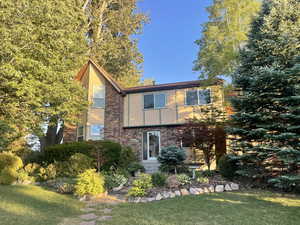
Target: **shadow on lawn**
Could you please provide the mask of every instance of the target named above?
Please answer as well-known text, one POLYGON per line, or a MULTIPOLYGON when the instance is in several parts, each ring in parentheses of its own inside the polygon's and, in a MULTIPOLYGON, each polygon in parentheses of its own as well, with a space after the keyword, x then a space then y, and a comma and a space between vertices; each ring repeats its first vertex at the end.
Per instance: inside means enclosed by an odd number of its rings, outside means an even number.
POLYGON ((17 185, 15 186, 0 186, 0 224, 10 225, 14 224, 15 225, 52 225, 56 224, 64 217, 76 214, 79 210, 78 207, 78 203, 75 199, 49 191, 40 188, 35 186, 22 186, 17 185))

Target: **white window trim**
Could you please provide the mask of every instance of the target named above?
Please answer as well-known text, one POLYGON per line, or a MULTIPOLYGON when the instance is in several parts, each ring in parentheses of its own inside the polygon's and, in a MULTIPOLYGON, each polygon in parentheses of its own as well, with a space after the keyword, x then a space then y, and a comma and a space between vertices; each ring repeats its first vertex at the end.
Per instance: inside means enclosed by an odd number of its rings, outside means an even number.
POLYGON ((195 89, 187 90, 185 92, 185 106, 204 106, 209 105, 213 103, 212 100, 212 89, 210 88, 203 89, 197 88, 199 89, 195 89), (203 91, 204 90, 210 90, 210 103, 206 104, 200 104, 200 98, 199 91, 203 91), (197 91, 197 104, 192 105, 188 105, 187 102, 187 92, 190 91, 197 91))
POLYGON ((106 89, 105 85, 95 85, 94 87, 93 85, 92 100, 92 108, 97 108, 104 109, 106 104, 106 98, 105 100, 106 93, 106 89), (103 87, 104 93, 104 97, 102 98, 95 98, 94 95, 95 94, 95 90, 97 87, 101 87, 99 86, 103 87), (94 106, 94 99, 103 99, 104 101, 104 106, 101 106, 97 107, 99 106, 94 106))
MULTIPOLYGON (((147 135, 147 159, 145 160, 142 158, 142 161, 145 161, 145 162, 150 161, 157 161, 157 158, 155 157, 151 157, 150 159, 149 154, 149 134, 155 132, 157 132, 159 137, 159 156, 161 152, 161 131, 157 130, 152 130, 150 131, 146 131, 147 135)), ((143 132, 142 135, 142 139, 144 142, 143 137, 143 132)), ((142 143, 142 146, 144 146, 144 143, 142 143)))
POLYGON ((146 110, 160 109, 164 109, 167 108, 167 93, 163 92, 158 92, 160 93, 147 93, 143 94, 143 109, 146 110), (161 107, 155 107, 155 95, 161 95, 159 94, 164 94, 165 98, 165 106, 161 107), (149 108, 145 109, 145 98, 144 96, 147 95, 153 95, 154 101, 154 106, 153 108, 149 108))

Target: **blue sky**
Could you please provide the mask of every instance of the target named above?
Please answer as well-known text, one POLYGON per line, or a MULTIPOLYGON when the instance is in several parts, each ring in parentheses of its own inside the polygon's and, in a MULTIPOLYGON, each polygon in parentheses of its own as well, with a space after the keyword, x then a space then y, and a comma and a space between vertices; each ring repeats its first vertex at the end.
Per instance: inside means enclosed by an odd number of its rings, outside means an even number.
POLYGON ((210 5, 213 0, 144 0, 139 3, 139 10, 149 15, 150 17, 150 23, 145 26, 143 33, 139 37, 139 49, 144 56, 144 78, 151 78, 155 79, 157 83, 165 83, 181 81, 194 80, 198 78, 199 73, 192 71, 193 66, 193 62, 196 58, 198 50, 198 46, 193 42, 201 36, 201 25, 208 20, 208 15, 205 8, 210 5))

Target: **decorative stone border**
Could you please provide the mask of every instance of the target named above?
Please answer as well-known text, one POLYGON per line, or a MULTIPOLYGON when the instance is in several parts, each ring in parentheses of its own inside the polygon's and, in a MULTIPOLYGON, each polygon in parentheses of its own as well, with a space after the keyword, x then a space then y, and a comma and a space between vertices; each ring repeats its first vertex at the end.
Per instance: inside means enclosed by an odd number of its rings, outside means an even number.
POLYGON ((202 188, 196 187, 191 187, 188 189, 184 188, 173 191, 166 191, 159 193, 157 193, 155 197, 144 197, 130 198, 129 197, 128 202, 138 203, 143 202, 143 203, 155 201, 159 201, 165 199, 173 198, 177 196, 198 195, 205 193, 211 193, 216 192, 218 193, 226 191, 226 192, 239 190, 239 185, 235 183, 228 183, 226 184, 222 184, 210 185, 206 187, 200 187, 202 188))

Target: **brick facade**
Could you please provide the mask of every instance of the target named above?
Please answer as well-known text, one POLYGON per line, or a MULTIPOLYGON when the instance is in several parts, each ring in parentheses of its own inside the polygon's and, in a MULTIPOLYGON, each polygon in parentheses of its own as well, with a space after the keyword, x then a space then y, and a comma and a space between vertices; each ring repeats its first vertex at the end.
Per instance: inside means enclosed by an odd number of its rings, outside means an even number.
POLYGON ((73 142, 77 140, 77 127, 74 125, 66 124, 64 128, 63 141, 63 142, 67 143, 65 142, 73 142))

